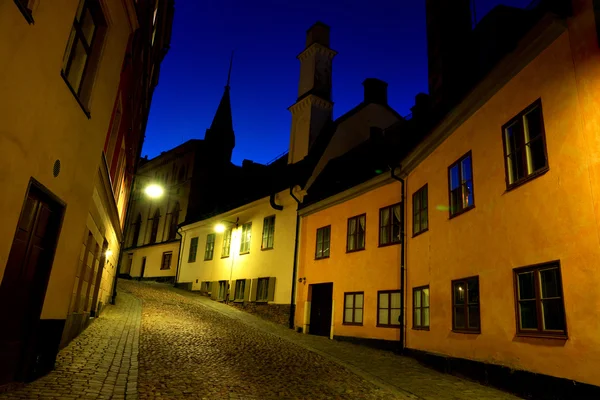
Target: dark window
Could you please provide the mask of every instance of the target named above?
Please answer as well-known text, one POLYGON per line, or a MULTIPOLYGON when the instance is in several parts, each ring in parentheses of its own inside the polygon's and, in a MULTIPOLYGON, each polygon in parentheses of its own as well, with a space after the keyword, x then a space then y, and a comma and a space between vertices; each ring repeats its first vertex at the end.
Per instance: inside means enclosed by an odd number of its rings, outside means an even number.
POLYGON ((223 258, 231 256, 230 255, 231 239, 232 233, 232 229, 228 229, 224 231, 223 236, 223 242, 222 253, 221 257, 223 258))
POLYGON ((362 214, 348 219, 347 244, 347 252, 357 251, 365 249, 366 218, 366 214, 362 214))
POLYGON ((429 291, 429 286, 421 286, 413 289, 413 329, 423 329, 428 330, 430 323, 430 314, 429 291))
POLYGON ((157 239, 158 225, 159 225, 160 217, 160 211, 161 210, 157 209, 154 214, 153 218, 152 219, 151 233, 150 238, 150 244, 156 243, 157 239))
POLYGON ((216 234, 212 233, 207 235, 207 238, 205 252, 204 260, 211 260, 213 259, 214 249, 215 239, 215 235, 216 234))
POLYGON ((457 215, 474 207, 474 194, 472 172, 472 161, 471 152, 469 152, 449 167, 449 189, 450 211, 450 217, 457 215))
POLYGON ((172 252, 168 251, 170 252, 164 252, 162 256, 161 270, 166 270, 171 268, 172 254, 172 252))
POLYGON ((14 0, 15 3, 29 24, 35 23, 32 14, 32 5, 33 1, 31 0, 14 0))
POLYGON ((257 288, 256 301, 268 301, 269 278, 259 278, 257 284, 257 288))
POLYGON ((457 331, 480 332, 480 316, 479 293, 479 282, 478 277, 473 277, 452 281, 453 301, 453 330, 457 331))
POLYGON ((169 239, 175 239, 177 233, 180 207, 178 201, 175 205, 171 214, 171 223, 169 227, 169 239))
POLYGON ((317 229, 316 236, 316 244, 315 259, 326 258, 330 256, 330 238, 331 226, 328 226, 317 229))
POLYGON ((412 201, 413 199, 413 236, 428 230, 428 187, 426 183, 423 187, 413 194, 412 201))
POLYGON ((190 246, 188 260, 188 262, 195 262, 196 260, 197 251, 199 238, 198 237, 194 237, 191 239, 190 246))
POLYGON ((235 289, 235 293, 234 300, 239 301, 239 300, 244 301, 245 287, 246 280, 244 279, 238 279, 237 281, 236 279, 235 289))
POLYGON ((131 247, 136 247, 138 243, 140 231, 141 229, 141 214, 138 213, 136 220, 133 225, 134 225, 134 228, 132 240, 131 247))
POLYGON ((363 310, 364 292, 353 292, 351 293, 345 293, 344 302, 344 311, 343 324, 352 325, 363 325, 363 310))
POLYGON ((401 223, 400 219, 401 209, 401 203, 397 204, 380 209, 380 220, 379 243, 380 246, 399 243, 401 242, 401 223))
POLYGON ((397 327, 401 325, 399 320, 401 307, 401 300, 402 292, 398 290, 393 291, 378 291, 378 307, 377 326, 392 326, 397 327))
POLYGON ((222 301, 226 299, 225 298, 227 294, 228 285, 227 281, 223 280, 221 281, 219 281, 219 285, 217 299, 222 301))
POLYGON ((275 216, 271 216, 264 218, 262 240, 261 249, 272 249, 274 245, 275 218, 275 216))
POLYGON ((105 26, 105 20, 98 0, 81 0, 78 6, 64 56, 63 62, 62 75, 72 91, 81 102, 82 92, 87 86, 91 86, 91 78, 97 68, 99 61, 99 54, 93 55, 94 52, 99 53, 100 46, 104 34, 101 28, 105 26), (94 48, 98 45, 98 49, 94 48))
POLYGON ((548 165, 546 153, 545 136, 541 102, 539 99, 503 126, 503 136, 507 186, 507 188, 517 186, 538 173, 548 169, 548 165))
POLYGON ((247 223, 242 226, 242 232, 240 244, 240 254, 245 254, 250 252, 251 236, 251 229, 252 225, 251 223, 247 223))
POLYGON ((515 286, 517 309, 517 332, 523 334, 566 336, 566 324, 562 290, 562 282, 559 262, 554 262, 537 266, 515 269, 515 286))

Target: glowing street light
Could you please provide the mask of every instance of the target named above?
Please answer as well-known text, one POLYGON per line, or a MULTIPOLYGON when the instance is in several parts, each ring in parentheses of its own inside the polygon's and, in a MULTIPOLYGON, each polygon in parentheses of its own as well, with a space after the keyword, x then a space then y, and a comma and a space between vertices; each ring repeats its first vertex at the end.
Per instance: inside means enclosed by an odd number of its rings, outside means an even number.
POLYGON ((106 258, 108 258, 112 256, 113 255, 113 251, 109 249, 108 249, 105 254, 106 258))
POLYGON ((214 228, 215 232, 219 233, 223 233, 224 232, 226 228, 224 224, 222 223, 217 223, 214 228))
POLYGON ((145 194, 149 197, 152 198, 157 198, 161 197, 164 193, 164 188, 159 185, 155 184, 151 184, 144 189, 145 194))

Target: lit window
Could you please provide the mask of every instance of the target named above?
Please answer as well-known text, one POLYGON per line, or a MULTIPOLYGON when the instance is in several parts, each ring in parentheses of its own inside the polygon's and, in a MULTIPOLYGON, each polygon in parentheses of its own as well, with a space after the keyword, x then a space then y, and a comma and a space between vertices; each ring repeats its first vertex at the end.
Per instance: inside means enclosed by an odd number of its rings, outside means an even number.
POLYGON ((377 326, 399 326, 401 321, 399 321, 401 306, 401 300, 402 292, 398 290, 393 291, 378 291, 378 307, 377 326))
POLYGON ((471 153, 469 152, 449 167, 449 177, 450 217, 457 215, 474 207, 474 196, 472 172, 472 162, 471 153))
POLYGON ((326 258, 330 256, 330 240, 331 226, 328 226, 317 229, 316 238, 316 244, 315 259, 326 258))
POLYGON ((247 223, 242 226, 242 231, 240 247, 240 254, 245 254, 250 252, 251 236, 251 229, 252 225, 251 223, 247 223))
POLYGON ((172 254, 172 252, 168 251, 170 252, 164 252, 162 256, 161 270, 166 270, 171 268, 172 254))
POLYGON ((347 252, 351 252, 365 249, 366 221, 366 214, 362 214, 348 219, 347 244, 347 252))
POLYGON ((274 242, 275 220, 275 216, 270 216, 265 218, 264 217, 263 228, 263 233, 262 240, 261 249, 265 250, 266 249, 272 249, 274 246, 274 242))
POLYGON ((244 279, 238 279, 237 281, 236 279, 235 290, 234 301, 244 301, 245 297, 246 287, 246 280, 244 279))
POLYGON ((429 289, 429 286, 421 286, 413 289, 413 329, 419 329, 428 330, 430 323, 429 289))
POLYGON ((453 295, 453 330, 456 331, 480 332, 480 317, 479 294, 479 282, 478 277, 474 277, 452 281, 453 295))
POLYGON ((343 323, 347 325, 363 325, 363 310, 364 292, 354 292, 352 293, 345 293, 344 304, 344 314, 343 323))
POLYGON ((428 229, 428 188, 427 184, 413 194, 412 200, 413 202, 413 236, 423 232, 428 229))
POLYGON ((399 243, 401 242, 401 224, 400 220, 401 204, 400 203, 380 209, 380 221, 379 244, 381 246, 399 243))
POLYGON ((211 260, 213 259, 214 249, 215 239, 215 235, 216 234, 212 233, 207 235, 207 238, 205 252, 204 260, 211 260))
POLYGON ((223 258, 231 256, 230 255, 231 240, 232 234, 232 229, 229 229, 224 231, 223 236, 223 242, 222 253, 221 257, 223 258))

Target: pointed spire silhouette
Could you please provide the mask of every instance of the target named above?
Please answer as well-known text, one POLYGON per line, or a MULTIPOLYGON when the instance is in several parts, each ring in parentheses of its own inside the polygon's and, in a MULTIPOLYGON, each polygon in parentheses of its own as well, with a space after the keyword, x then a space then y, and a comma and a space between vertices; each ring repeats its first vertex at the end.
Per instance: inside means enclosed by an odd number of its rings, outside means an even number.
POLYGON ((205 134, 205 139, 209 141, 220 142, 231 147, 231 151, 235 145, 235 138, 233 128, 232 116, 230 98, 230 85, 233 57, 233 50, 232 53, 228 72, 227 83, 224 92, 210 127, 205 134))

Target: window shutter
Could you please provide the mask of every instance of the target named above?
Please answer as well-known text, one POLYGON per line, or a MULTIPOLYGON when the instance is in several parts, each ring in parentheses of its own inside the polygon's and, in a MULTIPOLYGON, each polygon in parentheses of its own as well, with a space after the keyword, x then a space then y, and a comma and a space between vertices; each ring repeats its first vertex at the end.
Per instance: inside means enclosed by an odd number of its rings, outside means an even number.
POLYGON ((268 289, 268 301, 274 301, 275 287, 275 277, 271 277, 269 278, 268 289))
POLYGON ((258 279, 253 279, 251 280, 250 299, 248 299, 252 302, 256 301, 257 293, 258 279))
POLYGON ((250 286, 251 282, 250 278, 245 280, 244 295, 244 302, 248 302, 249 300, 251 288, 250 286))
POLYGON ((211 299, 217 299, 218 294, 219 290, 219 282, 217 281, 213 281, 211 287, 211 299))

